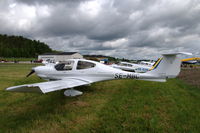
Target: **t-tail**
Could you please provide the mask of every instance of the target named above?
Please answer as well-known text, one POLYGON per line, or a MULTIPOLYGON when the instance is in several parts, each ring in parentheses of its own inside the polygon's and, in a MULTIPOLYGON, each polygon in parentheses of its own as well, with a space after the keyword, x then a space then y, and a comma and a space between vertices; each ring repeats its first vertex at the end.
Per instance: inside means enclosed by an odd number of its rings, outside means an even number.
POLYGON ((183 52, 177 52, 179 53, 161 54, 163 55, 162 59, 158 62, 157 63, 152 70, 147 72, 146 74, 151 75, 149 76, 153 78, 151 78, 143 79, 141 80, 156 81, 161 82, 165 82, 167 78, 175 78, 180 73, 181 65, 181 59, 176 55, 183 54, 188 55, 192 55, 191 53, 183 52), (154 78, 152 77, 156 77, 154 78))

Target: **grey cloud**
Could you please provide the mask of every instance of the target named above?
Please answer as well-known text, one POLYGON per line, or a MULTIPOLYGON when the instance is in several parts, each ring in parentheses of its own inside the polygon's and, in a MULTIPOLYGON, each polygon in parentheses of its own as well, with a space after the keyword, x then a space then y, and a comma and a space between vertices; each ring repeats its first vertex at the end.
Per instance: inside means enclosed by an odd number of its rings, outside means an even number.
POLYGON ((71 6, 79 4, 81 2, 86 1, 88 0, 17 0, 17 2, 18 2, 30 5, 42 4, 43 5, 52 5, 60 3, 62 4, 66 4, 71 6))
POLYGON ((57 37, 43 38, 39 39, 41 40, 48 43, 50 46, 52 48, 57 50, 64 49, 67 51, 77 51, 81 53, 83 52, 81 51, 86 51, 87 54, 93 51, 99 51, 110 50, 114 50, 114 48, 107 46, 103 46, 101 43, 101 42, 91 40, 85 37, 79 36, 73 37, 75 36, 66 36, 64 37, 57 37), (64 39, 64 38, 68 38, 69 39, 64 39))
POLYGON ((48 18, 42 19, 40 20, 43 33, 48 34, 53 36, 72 35, 81 35, 86 36, 90 39, 100 41, 114 40, 115 39, 121 38, 128 35, 131 24, 126 15, 120 14, 116 12, 112 11, 112 9, 108 9, 101 11, 99 15, 95 18, 91 18, 80 12, 78 9, 70 8, 65 9, 65 5, 59 5, 55 7, 50 17, 48 18))
POLYGON ((0 2, 0 17, 0 33, 5 34, 23 35, 32 39, 39 39, 45 42, 53 48, 57 50, 76 51, 87 54, 92 53, 104 54, 118 57, 133 58, 143 58, 150 57, 155 58, 165 51, 186 51, 195 53, 197 57, 200 56, 200 36, 200 4, 199 0, 182 1, 180 0, 173 1, 157 0, 139 0, 135 1, 131 0, 127 0, 123 1, 119 0, 108 1, 104 0, 99 0, 95 3, 91 3, 86 9, 80 10, 80 5, 89 2, 95 2, 95 0, 70 0, 66 1, 62 0, 54 1, 56 0, 12 0, 5 2, 0 2), (36 11, 42 6, 46 6, 49 10, 49 16, 41 16, 39 10, 28 29, 21 29, 16 25, 10 23, 11 20, 7 19, 6 16, 9 12, 9 4, 14 1, 17 5, 24 4, 28 6, 35 7, 36 11), (127 39, 126 43, 116 41, 121 39, 127 39), (100 3, 100 7, 94 7, 100 3), (96 14, 95 11, 99 8, 96 14), (90 15, 91 13, 95 15, 90 15))

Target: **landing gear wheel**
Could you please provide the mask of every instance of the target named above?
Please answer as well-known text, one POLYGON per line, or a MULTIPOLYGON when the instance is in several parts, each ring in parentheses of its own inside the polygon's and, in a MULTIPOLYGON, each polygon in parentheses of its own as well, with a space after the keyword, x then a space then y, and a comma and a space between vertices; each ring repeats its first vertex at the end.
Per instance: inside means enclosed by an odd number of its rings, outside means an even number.
POLYGON ((64 95, 67 96, 74 97, 75 96, 82 95, 84 93, 82 92, 77 90, 71 89, 64 91, 64 95))

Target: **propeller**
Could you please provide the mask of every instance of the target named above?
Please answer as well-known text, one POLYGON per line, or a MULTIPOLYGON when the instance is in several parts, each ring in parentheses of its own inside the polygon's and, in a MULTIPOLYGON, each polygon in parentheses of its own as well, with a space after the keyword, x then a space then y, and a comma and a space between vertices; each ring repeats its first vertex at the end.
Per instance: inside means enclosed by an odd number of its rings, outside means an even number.
POLYGON ((34 73, 35 73, 35 70, 33 68, 30 73, 27 75, 25 76, 28 77, 34 73))

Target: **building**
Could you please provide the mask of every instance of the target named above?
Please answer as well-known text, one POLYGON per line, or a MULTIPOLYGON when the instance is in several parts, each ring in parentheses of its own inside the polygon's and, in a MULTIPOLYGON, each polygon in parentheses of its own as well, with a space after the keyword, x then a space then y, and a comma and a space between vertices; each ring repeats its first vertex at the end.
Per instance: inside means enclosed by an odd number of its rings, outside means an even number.
POLYGON ((48 61, 52 62, 65 61, 68 59, 82 59, 83 57, 80 53, 76 52, 64 52, 60 53, 46 53, 38 56, 38 60, 48 61))

